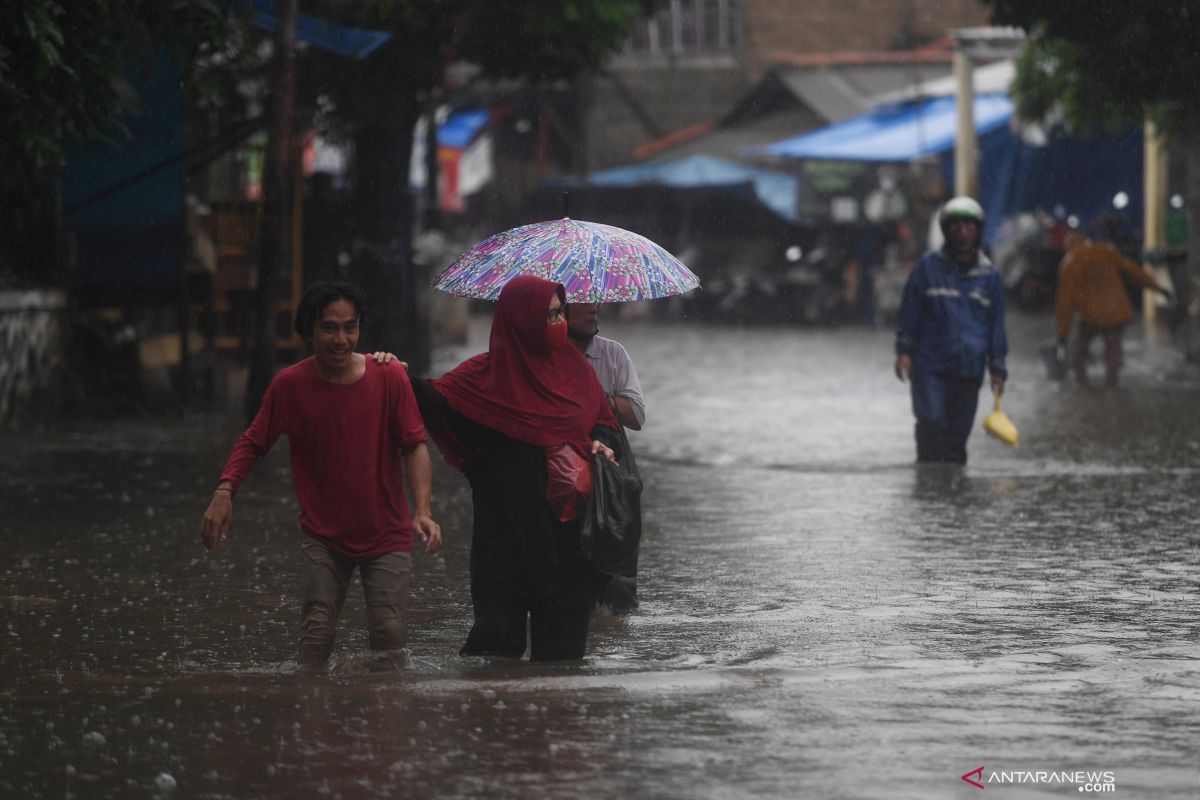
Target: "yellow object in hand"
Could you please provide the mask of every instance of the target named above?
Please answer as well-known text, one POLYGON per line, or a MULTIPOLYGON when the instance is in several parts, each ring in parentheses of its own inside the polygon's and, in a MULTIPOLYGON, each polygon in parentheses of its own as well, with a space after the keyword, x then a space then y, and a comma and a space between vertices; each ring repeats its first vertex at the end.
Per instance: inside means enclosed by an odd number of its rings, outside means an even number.
POLYGON ((1000 440, 1012 446, 1017 448, 1019 435, 1015 426, 1001 408, 999 393, 995 393, 995 409, 984 419, 983 426, 986 432, 1000 440))

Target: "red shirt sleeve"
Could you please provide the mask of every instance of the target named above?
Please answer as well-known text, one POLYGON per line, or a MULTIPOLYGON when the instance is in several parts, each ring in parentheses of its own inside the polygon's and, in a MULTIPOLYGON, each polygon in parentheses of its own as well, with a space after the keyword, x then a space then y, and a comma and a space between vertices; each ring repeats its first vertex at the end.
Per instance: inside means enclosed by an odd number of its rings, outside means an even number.
POLYGON ((395 383, 396 399, 392 409, 392 418, 393 436, 398 442, 403 452, 408 453, 417 445, 426 442, 426 436, 424 423, 419 410, 407 371, 396 364, 389 367, 389 374, 395 383))
POLYGON ((277 381, 273 380, 266 392, 259 410, 250 426, 239 438, 232 449, 219 478, 219 482, 226 480, 231 482, 233 495, 237 492, 238 488, 258 459, 266 455, 279 437, 282 429, 281 410, 278 405, 277 381))

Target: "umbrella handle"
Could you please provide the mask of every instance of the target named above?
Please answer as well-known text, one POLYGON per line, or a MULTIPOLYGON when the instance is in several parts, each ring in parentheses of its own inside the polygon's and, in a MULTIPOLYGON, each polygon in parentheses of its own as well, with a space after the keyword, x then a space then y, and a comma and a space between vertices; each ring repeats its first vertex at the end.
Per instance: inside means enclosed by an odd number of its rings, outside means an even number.
POLYGON ((1000 392, 994 390, 994 410, 998 412, 1001 411, 1000 392))

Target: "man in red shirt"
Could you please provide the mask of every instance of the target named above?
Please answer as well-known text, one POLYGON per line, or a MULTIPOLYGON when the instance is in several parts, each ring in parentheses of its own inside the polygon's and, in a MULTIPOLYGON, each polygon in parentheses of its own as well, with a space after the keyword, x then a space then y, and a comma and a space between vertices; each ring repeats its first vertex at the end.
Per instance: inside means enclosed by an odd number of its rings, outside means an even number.
POLYGON ((305 666, 323 665, 332 651, 335 627, 353 570, 358 566, 366 600, 372 650, 400 652, 405 645, 413 531, 424 541, 429 554, 441 549, 441 530, 431 515, 431 462, 421 419, 407 374, 398 363, 379 365, 355 351, 366 304, 356 288, 344 283, 322 283, 309 288, 296 310, 295 329, 311 346, 313 355, 281 371, 270 384, 254 421, 233 446, 200 527, 201 539, 210 552, 227 535, 232 513, 232 498, 255 462, 269 451, 281 434, 288 436, 294 487, 300 504, 306 581, 298 659, 305 666), (401 479, 406 478, 415 505, 411 519, 401 479))

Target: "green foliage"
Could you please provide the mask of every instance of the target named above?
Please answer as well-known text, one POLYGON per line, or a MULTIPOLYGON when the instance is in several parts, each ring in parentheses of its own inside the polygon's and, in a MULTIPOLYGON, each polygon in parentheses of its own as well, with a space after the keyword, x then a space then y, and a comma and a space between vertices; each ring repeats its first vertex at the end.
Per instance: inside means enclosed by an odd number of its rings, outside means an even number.
POLYGON ((73 0, 69 3, 50 0, 0 0, 0 14, 6 23, 0 30, 0 111, 7 124, 6 136, 0 142, 0 181, 10 190, 19 179, 34 180, 61 166, 65 137, 84 139, 120 132, 119 115, 136 107, 137 96, 123 79, 125 65, 165 46, 190 65, 197 47, 219 41, 227 27, 225 4, 216 0, 73 0))
POLYGON ((1022 26, 1032 34, 1019 61, 1014 92, 1021 117, 1037 119, 1060 110, 1071 124, 1086 129, 1141 122, 1148 114, 1170 138, 1200 140, 1200 51, 1200 4, 1187 0, 983 0, 993 9, 995 22, 1022 26))
POLYGON ((460 60, 477 64, 488 78, 518 77, 536 81, 570 77, 595 67, 624 41, 633 21, 661 5, 660 0, 360 0, 351 3, 344 0, 313 1, 305 6, 310 11, 363 27, 389 30, 395 39, 388 47, 404 53, 382 56, 403 61, 409 70, 389 77, 421 92, 440 84, 443 66, 452 60, 460 60))
POLYGON ((631 0, 488 0, 471 4, 470 12, 460 17, 455 44, 461 57, 479 64, 487 75, 499 77, 521 76, 539 80, 569 77, 598 66, 606 56, 620 46, 629 33, 631 23, 649 10, 647 4, 631 0))

